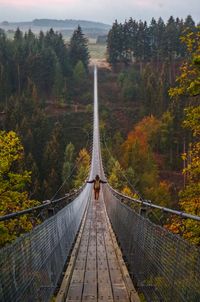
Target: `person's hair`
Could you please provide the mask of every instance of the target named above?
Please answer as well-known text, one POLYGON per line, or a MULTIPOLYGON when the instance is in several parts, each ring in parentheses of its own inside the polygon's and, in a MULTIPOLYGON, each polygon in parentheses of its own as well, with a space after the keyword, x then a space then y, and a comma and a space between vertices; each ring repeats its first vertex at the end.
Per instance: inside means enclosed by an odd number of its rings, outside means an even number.
POLYGON ((95 178, 97 180, 101 179, 100 178, 98 174, 97 174, 95 178))

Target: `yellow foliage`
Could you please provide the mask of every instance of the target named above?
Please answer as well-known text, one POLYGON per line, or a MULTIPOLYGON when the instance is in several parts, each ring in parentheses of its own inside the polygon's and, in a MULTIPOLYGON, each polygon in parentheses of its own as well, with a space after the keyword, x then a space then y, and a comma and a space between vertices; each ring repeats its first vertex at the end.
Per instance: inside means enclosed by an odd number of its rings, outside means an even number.
POLYGON ((180 71, 181 69, 181 74, 176 80, 177 84, 178 83, 177 87, 169 89, 169 95, 172 97, 177 97, 182 95, 189 96, 195 96, 200 95, 200 27, 197 27, 197 32, 188 33, 186 36, 182 37, 182 41, 186 44, 188 52, 189 52, 190 56, 188 60, 181 66, 180 71))
POLYGON ((77 165, 77 170, 75 179, 74 184, 76 188, 79 188, 84 182, 88 176, 90 164, 90 156, 86 149, 84 148, 82 149, 81 149, 78 156, 76 161, 77 165))
MULTIPOLYGON (((1 195, 0 204, 0 216, 19 211, 32 207, 38 204, 38 202, 34 200, 30 200, 28 196, 28 192, 25 191, 26 184, 30 182, 31 178, 30 179, 31 173, 27 171, 22 171, 23 151, 23 147, 20 141, 15 132, 11 131, 10 132, 0 131, 0 143, 1 147, 0 152, 0 197, 1 195), (19 167, 18 169, 15 167, 19 167)), ((37 219, 32 219, 29 215, 25 215, 17 219, 13 219, 6 222, 0 222, 0 247, 7 243, 11 241, 21 234, 22 232, 26 232, 31 230, 34 224, 38 222, 37 219)))
POLYGON ((125 186, 122 191, 122 195, 123 194, 132 198, 138 198, 137 195, 138 194, 133 193, 131 189, 127 186, 125 186))
MULTIPOLYGON (((196 139, 190 145, 190 150, 186 153, 182 154, 182 158, 186 164, 186 168, 182 171, 186 176, 187 185, 180 193, 180 206, 182 211, 199 216, 200 214, 200 144, 199 140, 200 132, 200 106, 198 105, 197 98, 193 98, 189 107, 185 109, 186 116, 183 125, 192 131, 193 137, 196 139)), ((196 32, 187 34, 186 36, 182 38, 183 42, 185 43, 190 54, 188 61, 183 64, 181 68, 181 75, 177 79, 178 86, 169 90, 170 97, 177 97, 182 95, 190 97, 199 96, 200 94, 200 27, 198 27, 196 32)), ((172 231, 176 233, 182 234, 184 238, 195 244, 200 245, 200 223, 190 219, 182 220, 175 217, 167 227, 172 231)))

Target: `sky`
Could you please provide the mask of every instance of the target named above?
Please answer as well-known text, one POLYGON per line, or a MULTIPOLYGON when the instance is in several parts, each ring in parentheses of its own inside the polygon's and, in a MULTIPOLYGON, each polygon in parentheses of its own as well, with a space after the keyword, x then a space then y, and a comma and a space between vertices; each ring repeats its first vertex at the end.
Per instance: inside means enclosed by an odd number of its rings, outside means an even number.
POLYGON ((97 21, 112 24, 116 19, 121 22, 132 17, 137 20, 141 19, 142 20, 150 21, 152 17, 157 19, 161 16, 166 21, 171 15, 184 19, 189 13, 197 23, 200 21, 200 0, 0 0, 0 22, 5 21, 11 22, 18 21, 30 21, 36 18, 65 19, 73 19, 97 21))

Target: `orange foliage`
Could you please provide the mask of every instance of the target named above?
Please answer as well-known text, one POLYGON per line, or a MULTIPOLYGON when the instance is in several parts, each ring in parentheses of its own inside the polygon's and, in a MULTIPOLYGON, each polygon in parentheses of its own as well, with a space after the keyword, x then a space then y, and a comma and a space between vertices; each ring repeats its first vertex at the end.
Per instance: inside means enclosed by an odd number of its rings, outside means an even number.
POLYGON ((128 133, 128 136, 122 147, 124 152, 125 158, 125 162, 127 162, 128 158, 128 154, 131 149, 133 145, 138 145, 139 149, 140 149, 140 153, 144 154, 148 151, 149 147, 149 145, 155 138, 160 126, 160 122, 155 117, 151 115, 142 119, 134 128, 133 130, 128 133))

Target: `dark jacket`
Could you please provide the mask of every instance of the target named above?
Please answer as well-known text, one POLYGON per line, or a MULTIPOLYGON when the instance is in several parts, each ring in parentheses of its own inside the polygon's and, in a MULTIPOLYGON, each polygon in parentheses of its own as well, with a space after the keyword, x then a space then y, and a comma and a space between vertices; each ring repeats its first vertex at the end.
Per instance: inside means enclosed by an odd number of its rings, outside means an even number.
POLYGON ((90 181, 87 181, 87 183, 94 183, 94 187, 93 185, 94 189, 95 190, 100 190, 100 183, 107 183, 107 181, 104 181, 100 179, 99 180, 95 179, 94 179, 90 181))

